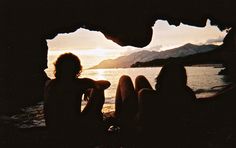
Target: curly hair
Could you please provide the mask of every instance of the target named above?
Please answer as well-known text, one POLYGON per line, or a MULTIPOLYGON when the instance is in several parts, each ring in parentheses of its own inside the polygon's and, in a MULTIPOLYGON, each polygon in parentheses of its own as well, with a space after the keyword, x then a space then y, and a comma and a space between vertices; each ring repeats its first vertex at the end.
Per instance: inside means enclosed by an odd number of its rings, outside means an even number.
POLYGON ((71 53, 65 53, 59 56, 54 64, 55 67, 54 74, 56 78, 61 78, 62 74, 62 73, 67 74, 67 75, 75 78, 80 76, 80 75, 82 71, 82 66, 79 58, 75 55, 71 53))

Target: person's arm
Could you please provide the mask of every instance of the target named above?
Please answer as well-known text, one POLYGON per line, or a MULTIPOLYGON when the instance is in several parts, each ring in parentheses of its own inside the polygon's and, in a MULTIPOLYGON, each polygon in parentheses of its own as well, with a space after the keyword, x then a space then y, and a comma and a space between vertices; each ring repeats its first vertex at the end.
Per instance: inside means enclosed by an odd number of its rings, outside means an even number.
POLYGON ((111 84, 109 81, 105 80, 97 80, 99 81, 95 81, 95 85, 96 87, 95 88, 104 90, 108 88, 111 84))
POLYGON ((100 80, 96 81, 92 79, 88 78, 82 78, 84 79, 80 79, 80 83, 82 83, 79 85, 82 85, 85 92, 86 91, 90 89, 94 89, 92 88, 104 90, 108 88, 110 86, 110 82, 106 80, 100 80))
POLYGON ((83 99, 86 101, 88 101, 91 94, 91 90, 95 88, 96 89, 104 90, 108 88, 110 86, 110 82, 105 80, 100 80, 96 81, 92 79, 88 78, 82 78, 84 79, 80 79, 80 83, 83 85, 84 97, 83 99))

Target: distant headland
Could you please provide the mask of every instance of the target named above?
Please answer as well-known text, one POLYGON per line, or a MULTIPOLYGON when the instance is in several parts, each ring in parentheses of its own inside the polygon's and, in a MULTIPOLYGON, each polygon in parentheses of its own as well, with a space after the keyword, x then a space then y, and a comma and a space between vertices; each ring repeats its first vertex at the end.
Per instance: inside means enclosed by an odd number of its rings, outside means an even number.
POLYGON ((126 56, 121 56, 115 59, 108 59, 101 62, 97 65, 90 68, 92 69, 107 68, 119 68, 140 67, 145 67, 162 66, 162 65, 170 60, 183 60, 183 62, 186 58, 186 65, 201 64, 218 64, 217 62, 208 60, 210 61, 203 60, 203 62, 194 62, 194 63, 188 60, 189 58, 187 57, 192 56, 198 57, 197 56, 199 55, 214 51, 214 49, 220 46, 211 44, 209 45, 196 45, 188 43, 182 46, 175 48, 163 51, 155 51, 155 49, 151 51, 149 50, 144 50, 137 52, 135 52, 126 56))

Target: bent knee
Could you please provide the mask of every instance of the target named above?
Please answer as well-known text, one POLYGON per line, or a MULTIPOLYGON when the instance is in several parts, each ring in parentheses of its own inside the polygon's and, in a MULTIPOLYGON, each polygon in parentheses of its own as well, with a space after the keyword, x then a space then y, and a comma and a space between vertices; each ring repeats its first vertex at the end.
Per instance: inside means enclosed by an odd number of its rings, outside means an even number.
POLYGON ((147 80, 145 76, 141 75, 140 75, 136 77, 135 81, 137 82, 145 80, 147 80))
POLYGON ((119 80, 121 82, 127 81, 131 81, 131 78, 127 75, 122 75, 119 80))

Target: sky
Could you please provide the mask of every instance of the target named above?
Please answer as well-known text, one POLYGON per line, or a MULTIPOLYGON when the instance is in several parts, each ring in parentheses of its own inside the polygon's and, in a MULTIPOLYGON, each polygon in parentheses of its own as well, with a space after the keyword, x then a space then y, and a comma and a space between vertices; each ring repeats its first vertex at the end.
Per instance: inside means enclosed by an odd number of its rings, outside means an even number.
POLYGON ((211 26, 209 19, 207 22, 205 27, 197 27, 181 24, 179 26, 169 25, 167 21, 162 21, 158 20, 153 27, 153 36, 150 44, 143 48, 139 48, 128 46, 122 47, 110 40, 106 39, 104 35, 100 32, 94 31, 90 31, 82 28, 72 33, 64 34, 58 34, 55 38, 51 40, 47 40, 48 45, 49 49, 49 61, 48 66, 50 67, 57 56, 63 53, 67 52, 71 52, 75 54, 80 57, 81 61, 85 68, 93 66, 105 59, 113 59, 123 55, 126 55, 136 51, 143 50, 148 50, 161 51, 170 49, 181 46, 187 43, 198 44, 221 44, 223 39, 226 35, 226 31, 221 32, 216 26, 211 26))

